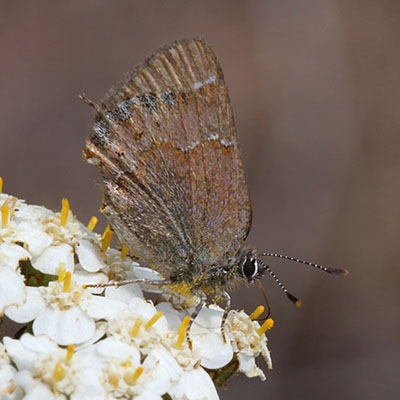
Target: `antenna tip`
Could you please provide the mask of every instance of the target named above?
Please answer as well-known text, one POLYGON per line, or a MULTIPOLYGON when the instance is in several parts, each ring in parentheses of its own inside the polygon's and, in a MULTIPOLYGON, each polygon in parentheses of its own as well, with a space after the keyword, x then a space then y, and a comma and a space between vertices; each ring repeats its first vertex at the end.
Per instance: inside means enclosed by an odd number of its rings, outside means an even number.
POLYGON ((338 275, 347 276, 349 273, 349 271, 345 269, 338 269, 334 268, 324 267, 324 269, 323 270, 328 273, 338 275))
POLYGON ((298 298, 291 294, 292 293, 287 292, 286 294, 289 299, 298 307, 301 307, 302 303, 301 302, 298 298))

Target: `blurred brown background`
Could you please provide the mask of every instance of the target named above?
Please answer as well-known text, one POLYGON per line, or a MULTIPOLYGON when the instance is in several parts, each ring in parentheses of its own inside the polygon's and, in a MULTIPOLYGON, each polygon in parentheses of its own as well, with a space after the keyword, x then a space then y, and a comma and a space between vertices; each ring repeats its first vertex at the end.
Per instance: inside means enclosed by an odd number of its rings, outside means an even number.
MULTIPOLYGON (((400 391, 398 373, 400 352, 399 278, 400 198, 399 174, 400 170, 399 144, 400 1, 396 0, 254 1, 88 1, 60 1, 0 2, 0 119, 1 123, 0 170, 6 192, 53 209, 61 208, 61 197, 68 197, 73 211, 84 222, 97 213, 101 198, 97 171, 83 162, 81 152, 92 121, 92 110, 76 98, 82 91, 96 101, 127 72, 162 45, 178 39, 202 35, 211 42, 220 59, 230 91, 253 204, 253 226, 249 241, 260 250, 281 252, 331 266, 349 268, 351 273, 348 278, 332 277, 299 265, 272 259, 268 260, 288 288, 301 298, 304 305, 300 310, 293 306, 269 278, 264 280, 277 324, 269 334, 274 366, 265 383, 237 376, 220 392, 221 399, 239 399, 245 396, 263 399, 396 399, 400 391)), ((232 306, 250 311, 263 301, 258 289, 254 287, 235 293, 232 306)))

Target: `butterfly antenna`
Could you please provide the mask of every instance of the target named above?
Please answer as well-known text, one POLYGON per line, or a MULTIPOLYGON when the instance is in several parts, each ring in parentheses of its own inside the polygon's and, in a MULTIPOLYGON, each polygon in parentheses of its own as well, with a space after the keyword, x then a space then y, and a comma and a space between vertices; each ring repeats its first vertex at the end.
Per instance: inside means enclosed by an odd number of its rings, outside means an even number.
POLYGON ((78 95, 78 98, 84 102, 86 104, 95 109, 96 112, 101 113, 102 113, 101 107, 97 104, 88 98, 86 96, 83 92, 82 94, 78 95))
POLYGON ((271 269, 271 268, 262 261, 258 259, 258 262, 263 266, 265 271, 267 271, 272 278, 273 278, 280 288, 286 295, 297 307, 301 307, 301 302, 297 297, 290 293, 271 269))
POLYGON ((344 269, 341 269, 331 268, 323 266, 307 261, 302 260, 297 258, 275 253, 270 252, 266 252, 264 253, 260 253, 259 256, 266 256, 275 257, 304 264, 321 270, 327 273, 346 276, 347 274, 348 276, 348 270, 344 269))

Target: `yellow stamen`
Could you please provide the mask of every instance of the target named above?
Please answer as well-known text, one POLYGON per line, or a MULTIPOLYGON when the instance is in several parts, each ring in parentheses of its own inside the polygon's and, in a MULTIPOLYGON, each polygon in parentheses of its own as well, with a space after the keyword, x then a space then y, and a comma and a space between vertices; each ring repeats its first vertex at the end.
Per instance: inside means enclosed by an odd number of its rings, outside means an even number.
POLYGON ((249 317, 252 320, 254 320, 258 318, 264 311, 264 306, 261 305, 257 307, 249 317))
POLYGON ((65 227, 67 220, 70 209, 68 199, 64 198, 62 200, 62 206, 60 220, 60 225, 65 227))
POLYGON ((70 274, 72 273, 68 271, 65 273, 64 282, 63 292, 69 292, 71 280, 72 275, 70 274))
POLYGON ((59 263, 58 276, 58 282, 60 283, 64 281, 66 270, 66 264, 65 262, 61 262, 59 263))
POLYGON ((273 319, 269 318, 261 325, 261 327, 257 330, 257 334, 261 336, 263 334, 268 330, 272 328, 274 326, 274 322, 273 319))
POLYGON ((159 320, 163 314, 163 313, 159 311, 154 314, 154 315, 145 325, 145 329, 147 330, 159 320))
POLYGON ((301 307, 302 304, 300 300, 297 300, 295 303, 295 304, 297 307, 301 307))
POLYGON ((98 218, 95 216, 93 216, 90 221, 87 227, 89 230, 93 231, 93 230, 95 227, 98 221, 98 218))
POLYGON ((5 202, 1 208, 1 209, 2 227, 6 227, 8 223, 9 211, 9 209, 6 203, 5 202))
POLYGON ((74 344, 69 344, 67 347, 66 361, 67 363, 70 362, 71 359, 74 353, 75 348, 74 344))
POLYGON ((121 258, 123 261, 126 257, 129 251, 129 250, 124 244, 121 252, 121 258))
POLYGON ((102 237, 102 239, 103 241, 106 235, 110 230, 110 225, 107 225, 104 231, 102 237))
POLYGON ((137 318, 133 326, 131 331, 131 335, 132 337, 136 337, 140 327, 141 326, 143 322, 142 318, 138 317, 140 318, 137 318))
POLYGON ((54 380, 58 382, 58 381, 62 380, 65 375, 65 371, 66 372, 63 366, 61 361, 58 361, 55 365, 53 373, 54 380))
POLYGON ((178 330, 178 338, 176 343, 175 348, 179 349, 181 348, 185 338, 188 326, 189 326, 190 321, 190 317, 188 316, 186 316, 183 320, 178 330))
POLYGON ((106 251, 110 244, 112 239, 112 232, 110 231, 108 231, 103 239, 102 244, 102 250, 105 251, 106 251))
POLYGON ((0 176, 0 195, 2 192, 3 184, 3 180, 0 176))
POLYGON ((143 367, 139 366, 131 376, 125 376, 124 379, 127 384, 134 384, 142 374, 143 372, 143 367))

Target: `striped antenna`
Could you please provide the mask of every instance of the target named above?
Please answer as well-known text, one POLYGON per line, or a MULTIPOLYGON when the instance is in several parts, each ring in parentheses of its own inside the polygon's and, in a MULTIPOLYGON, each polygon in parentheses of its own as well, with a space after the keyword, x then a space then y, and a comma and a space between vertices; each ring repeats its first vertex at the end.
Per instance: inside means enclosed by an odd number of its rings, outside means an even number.
POLYGON ((267 271, 272 278, 273 278, 280 288, 286 295, 297 307, 301 307, 301 302, 297 297, 290 293, 271 269, 270 267, 260 260, 258 258, 258 262, 263 266, 265 271, 267 271))
POLYGON ((331 268, 323 266, 307 261, 302 260, 297 258, 285 255, 270 252, 266 252, 264 253, 260 253, 257 255, 262 256, 266 256, 275 257, 304 264, 321 270, 327 273, 339 275, 344 275, 344 276, 348 275, 348 271, 345 269, 341 269, 331 268))

